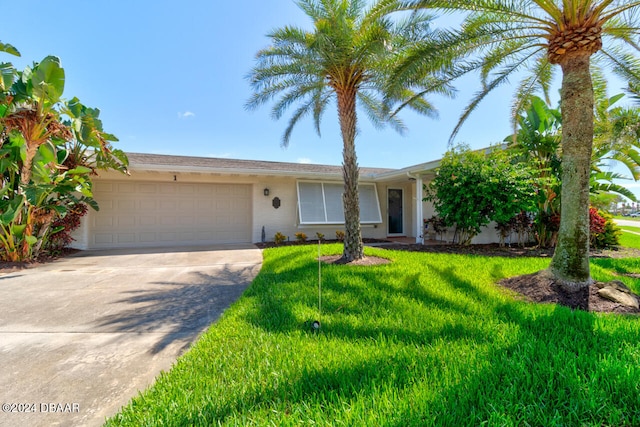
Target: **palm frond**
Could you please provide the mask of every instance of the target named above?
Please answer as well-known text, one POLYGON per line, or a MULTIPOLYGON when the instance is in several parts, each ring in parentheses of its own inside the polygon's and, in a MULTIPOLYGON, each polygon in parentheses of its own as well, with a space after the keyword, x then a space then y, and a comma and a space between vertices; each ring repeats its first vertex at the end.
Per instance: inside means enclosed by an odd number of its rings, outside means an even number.
POLYGON ((619 194, 637 203, 637 200, 635 194, 622 185, 613 182, 614 179, 625 179, 621 175, 610 172, 599 172, 591 175, 590 184, 590 191, 592 194, 603 193, 612 193, 619 194))
POLYGON ((293 130, 299 121, 305 116, 312 112, 314 108, 314 100, 312 99, 306 103, 300 106, 294 113, 290 119, 282 138, 281 145, 284 148, 288 147, 290 142, 290 138, 293 130))
MULTIPOLYGON (((598 11, 598 15, 602 14, 599 22, 606 22, 614 17, 622 14, 628 11, 634 10, 640 5, 640 1, 634 1, 624 2, 619 6, 606 11, 607 6, 613 2, 610 0, 602 2, 602 6, 598 11)), ((629 20, 630 23, 634 21, 629 20)))
POLYGON ((608 49, 603 49, 598 52, 598 56, 601 56, 609 62, 614 73, 615 73, 625 80, 632 82, 640 82, 640 60, 634 55, 619 46, 615 46, 608 49))
POLYGON ((549 90, 553 76, 553 68, 549 62, 545 51, 540 49, 538 58, 534 59, 534 66, 531 70, 531 73, 521 81, 515 93, 511 108, 511 112, 513 128, 515 133, 518 124, 517 119, 518 115, 523 111, 525 105, 538 88, 544 94, 546 104, 550 104, 549 90))
POLYGON ((519 58, 503 68, 501 71, 496 74, 493 80, 484 85, 481 91, 477 92, 470 102, 465 108, 451 134, 449 140, 449 144, 452 144, 455 137, 469 116, 477 107, 480 103, 492 90, 501 85, 508 82, 509 77, 522 68, 525 68, 530 59, 536 55, 539 51, 533 51, 533 52, 519 58))

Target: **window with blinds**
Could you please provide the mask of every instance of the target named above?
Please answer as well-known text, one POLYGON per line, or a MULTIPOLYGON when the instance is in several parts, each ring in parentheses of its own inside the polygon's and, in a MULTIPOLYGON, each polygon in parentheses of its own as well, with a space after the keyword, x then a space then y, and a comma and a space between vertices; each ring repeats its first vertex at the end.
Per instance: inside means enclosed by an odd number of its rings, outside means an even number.
MULTIPOLYGON (((298 212, 301 224, 344 224, 344 211, 342 197, 344 185, 340 183, 297 181, 298 199, 298 212)), ((379 201, 375 184, 359 184, 360 221, 364 224, 369 223, 382 223, 379 201)))

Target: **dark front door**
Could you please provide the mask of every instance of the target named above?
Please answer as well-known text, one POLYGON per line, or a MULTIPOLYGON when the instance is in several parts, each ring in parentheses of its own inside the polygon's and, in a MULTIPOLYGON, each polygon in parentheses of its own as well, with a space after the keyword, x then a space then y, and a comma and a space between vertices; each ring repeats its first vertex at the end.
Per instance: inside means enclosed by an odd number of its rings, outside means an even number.
POLYGON ((403 225, 403 189, 388 189, 388 235, 399 235, 404 234, 403 225))

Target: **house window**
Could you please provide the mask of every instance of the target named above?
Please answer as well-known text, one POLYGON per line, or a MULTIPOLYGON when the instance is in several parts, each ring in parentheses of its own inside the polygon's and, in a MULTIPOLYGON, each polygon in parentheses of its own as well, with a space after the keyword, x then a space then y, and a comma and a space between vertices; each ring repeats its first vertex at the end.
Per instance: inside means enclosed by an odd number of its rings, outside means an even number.
MULTIPOLYGON (((297 185, 298 195, 298 211, 301 224, 344 224, 344 210, 342 200, 344 185, 340 183, 298 181, 297 185)), ((376 187, 375 184, 359 184, 360 221, 364 224, 371 223, 382 223, 376 187)))

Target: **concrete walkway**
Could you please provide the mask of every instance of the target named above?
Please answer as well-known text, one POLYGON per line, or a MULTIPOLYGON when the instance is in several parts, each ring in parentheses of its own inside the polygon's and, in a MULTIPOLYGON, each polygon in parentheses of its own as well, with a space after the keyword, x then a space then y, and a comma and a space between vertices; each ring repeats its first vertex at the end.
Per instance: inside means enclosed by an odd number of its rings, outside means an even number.
POLYGON ((261 267, 262 257, 260 250, 251 245, 186 248, 171 251, 159 249, 139 250, 88 251, 44 265, 19 271, 0 273, 0 380, 0 426, 98 426, 149 385, 162 370, 169 370, 176 359, 246 289, 261 267))
MULTIPOLYGON (((614 219, 614 222, 619 226, 633 227, 640 228, 640 221, 630 220, 618 219, 614 219)), ((635 232, 628 231, 628 232, 635 233, 635 232)))

